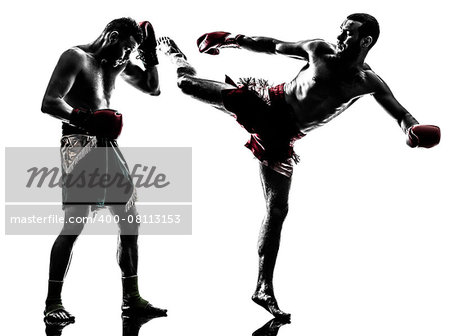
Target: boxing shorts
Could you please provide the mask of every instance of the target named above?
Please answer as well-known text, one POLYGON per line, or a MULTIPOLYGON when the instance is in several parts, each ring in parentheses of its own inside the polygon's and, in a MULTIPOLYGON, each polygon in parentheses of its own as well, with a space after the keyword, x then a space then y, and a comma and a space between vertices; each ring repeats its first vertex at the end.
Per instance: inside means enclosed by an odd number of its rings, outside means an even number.
POLYGON ((62 182, 63 210, 66 205, 90 205, 92 211, 111 205, 124 205, 126 212, 133 206, 137 198, 136 191, 126 162, 115 140, 97 137, 84 134, 72 134, 70 135, 64 135, 61 140, 61 148, 62 182))
POLYGON ((222 91, 223 104, 226 109, 234 114, 238 123, 250 133, 250 139, 245 145, 261 163, 288 177, 292 176, 293 168, 293 164, 298 162, 299 158, 295 153, 293 147, 295 141, 301 138, 305 135, 297 129, 293 108, 285 102, 284 83, 270 88, 267 81, 259 79, 249 78, 239 80, 236 88, 222 91))

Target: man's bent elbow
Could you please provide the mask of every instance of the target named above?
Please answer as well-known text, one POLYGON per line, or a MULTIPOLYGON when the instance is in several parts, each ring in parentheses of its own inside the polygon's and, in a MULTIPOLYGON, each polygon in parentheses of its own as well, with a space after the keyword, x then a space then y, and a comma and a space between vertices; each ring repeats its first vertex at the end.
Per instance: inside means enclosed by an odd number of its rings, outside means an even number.
POLYGON ((50 114, 51 109, 48 100, 44 98, 41 105, 41 112, 45 113, 46 114, 50 114))
POLYGON ((159 88, 159 87, 155 89, 149 91, 149 94, 152 96, 159 96, 161 93, 160 89, 159 88))
POLYGON ((45 113, 46 114, 54 116, 57 115, 58 107, 58 101, 54 99, 50 98, 45 98, 44 96, 44 98, 41 105, 41 112, 45 113))
POLYGON ((159 96, 161 92, 160 89, 160 87, 158 81, 144 81, 146 82, 141 82, 137 84, 138 88, 148 94, 154 96, 159 96))

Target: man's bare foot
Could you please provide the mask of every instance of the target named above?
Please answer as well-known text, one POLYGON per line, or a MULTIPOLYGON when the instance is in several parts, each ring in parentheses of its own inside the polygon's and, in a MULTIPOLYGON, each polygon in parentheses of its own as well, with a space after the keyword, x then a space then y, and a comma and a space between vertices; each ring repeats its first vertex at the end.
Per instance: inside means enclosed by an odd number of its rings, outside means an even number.
POLYGON ((182 58, 186 60, 187 60, 186 56, 184 54, 177 45, 170 37, 165 36, 164 37, 160 37, 157 41, 158 49, 167 56, 173 56, 182 58))
POLYGON ((185 55, 171 38, 167 37, 161 37, 157 39, 158 49, 171 59, 172 63, 176 64, 178 77, 186 75, 195 76, 197 71, 189 64, 185 55))
POLYGON ((167 316, 167 310, 156 307, 152 305, 147 301, 140 297, 124 301, 122 305, 122 317, 146 317, 150 318, 163 317, 167 316))
POLYGON ((44 321, 47 323, 53 324, 58 323, 66 323, 70 324, 75 322, 75 317, 68 312, 64 307, 62 304, 49 304, 51 305, 47 305, 44 311, 44 321))
POLYGON ((277 302, 274 296, 273 295, 269 295, 263 292, 255 292, 252 297, 252 300, 257 304, 264 308, 276 318, 284 320, 290 320, 291 315, 280 310, 278 306, 277 302))

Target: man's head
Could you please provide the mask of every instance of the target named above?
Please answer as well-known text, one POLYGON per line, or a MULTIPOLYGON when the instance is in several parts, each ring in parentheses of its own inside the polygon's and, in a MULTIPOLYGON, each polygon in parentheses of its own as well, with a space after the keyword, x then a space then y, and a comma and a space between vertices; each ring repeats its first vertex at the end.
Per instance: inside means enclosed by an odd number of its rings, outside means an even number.
POLYGON ((375 43, 377 42, 380 32, 378 21, 372 16, 368 14, 362 13, 356 13, 348 16, 347 19, 355 21, 361 23, 361 25, 359 28, 359 35, 361 39, 366 39, 365 42, 367 45, 370 37, 371 40, 369 46, 368 44, 368 49, 372 48, 375 43))
POLYGON ((362 52, 366 53, 371 49, 378 39, 380 32, 379 25, 376 19, 372 15, 361 13, 356 13, 348 16, 341 26, 341 31, 338 36, 337 53, 339 56, 352 57, 358 56, 362 52))
POLYGON ((113 66, 119 66, 125 64, 128 60, 131 53, 142 41, 143 37, 142 32, 136 21, 130 18, 119 18, 108 23, 102 34, 104 41, 103 57, 108 61, 113 63, 113 66))

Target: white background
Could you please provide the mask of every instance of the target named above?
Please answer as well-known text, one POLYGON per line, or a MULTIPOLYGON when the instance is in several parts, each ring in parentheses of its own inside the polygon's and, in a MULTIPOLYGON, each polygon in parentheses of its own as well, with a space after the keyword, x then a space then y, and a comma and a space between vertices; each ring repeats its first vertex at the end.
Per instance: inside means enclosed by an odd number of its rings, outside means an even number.
MULTIPOLYGON (((287 41, 321 37, 334 42, 344 17, 353 12, 368 12, 379 19, 382 35, 366 61, 389 85, 398 99, 420 122, 439 125, 442 131, 442 144, 430 150, 408 148, 399 126, 369 97, 362 99, 334 121, 297 142, 296 151, 301 157, 301 163, 295 167, 290 202, 290 212, 285 223, 275 278, 276 292, 281 308, 292 313, 292 324, 281 328, 278 335, 435 335, 450 335, 449 212, 448 207, 449 174, 448 53, 448 11, 441 0, 400 2, 388 1, 262 1, 238 1, 216 2, 195 0, 178 3, 174 1, 58 1, 15 2, 2 9, 1 87, 2 99, 2 176, 5 146, 59 146, 60 122, 40 112, 40 104, 51 73, 61 52, 74 45, 87 43, 95 39, 110 19, 125 16, 152 21, 158 36, 168 35, 174 38, 202 77, 222 80, 225 73, 236 79, 250 75, 269 79, 275 84, 292 79, 304 63, 279 56, 260 55, 238 50, 226 50, 216 57, 198 54, 195 39, 205 32, 219 30, 273 37, 287 41)), ((119 140, 120 146, 193 146, 193 236, 140 236, 140 265, 141 293, 155 304, 169 309, 169 317, 152 321, 142 328, 141 335, 249 335, 271 318, 269 314, 251 302, 257 271, 256 239, 264 208, 257 162, 243 145, 249 136, 231 118, 182 94, 177 87, 174 67, 160 55, 160 78, 162 93, 159 97, 145 96, 118 79, 112 105, 124 114, 124 130, 119 140)), ((63 335, 121 334, 120 305, 121 294, 120 273, 115 261, 116 238, 112 236, 82 236, 77 243, 63 294, 65 306, 78 317, 76 324, 65 329, 63 335)), ((3 335, 44 335, 42 312, 46 293, 49 252, 55 236, 7 236, 1 234, 3 286, 1 322, 3 335)))

